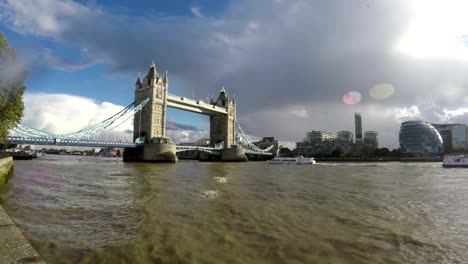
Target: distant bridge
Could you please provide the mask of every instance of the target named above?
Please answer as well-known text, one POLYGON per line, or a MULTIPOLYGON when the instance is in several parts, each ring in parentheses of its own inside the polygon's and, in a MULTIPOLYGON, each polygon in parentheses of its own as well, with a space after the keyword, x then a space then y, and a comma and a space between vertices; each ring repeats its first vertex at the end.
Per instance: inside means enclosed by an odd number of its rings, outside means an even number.
POLYGON ((63 146, 88 147, 100 147, 98 148, 109 147, 123 148, 130 147, 135 147, 136 145, 135 143, 127 142, 113 142, 94 140, 57 139, 49 138, 27 137, 23 137, 9 136, 5 141, 6 143, 15 144, 39 145, 63 146))
MULTIPOLYGON (((88 140, 61 139, 30 137, 8 136, 5 140, 5 143, 15 144, 32 145, 55 146, 72 147, 70 146, 79 147, 85 147, 108 148, 129 148, 138 146, 138 144, 129 142, 114 142, 110 141, 88 140)), ((205 152, 209 153, 213 155, 220 155, 221 150, 222 148, 205 147, 199 146, 190 146, 176 145, 176 152, 193 151, 198 151, 205 152)), ((245 153, 250 155, 271 156, 272 153, 265 151, 258 151, 247 149, 246 148, 245 153)))

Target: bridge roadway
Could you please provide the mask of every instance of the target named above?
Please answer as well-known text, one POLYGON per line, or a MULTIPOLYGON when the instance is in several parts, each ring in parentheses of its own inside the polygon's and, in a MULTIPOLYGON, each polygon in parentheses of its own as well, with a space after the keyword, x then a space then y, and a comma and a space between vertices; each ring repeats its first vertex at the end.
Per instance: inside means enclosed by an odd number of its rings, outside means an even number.
POLYGON ((135 143, 127 142, 111 142, 92 140, 77 140, 63 139, 41 138, 36 138, 14 137, 9 136, 5 141, 6 143, 15 144, 41 145, 47 145, 66 146, 89 147, 115 147, 120 148, 131 147, 135 147, 136 145, 135 143))
MULTIPOLYGON (((48 138, 31 138, 8 136, 4 143, 17 144, 40 145, 48 146, 46 145, 63 146, 90 147, 110 147, 123 148, 134 147, 138 145, 130 142, 109 142, 105 141, 85 140, 56 139, 48 138)), ((194 146, 176 146, 176 152, 180 152, 184 151, 195 150, 207 152, 213 154, 220 155, 221 148, 217 148, 194 146)), ((259 155, 270 156, 273 154, 269 152, 262 152, 245 149, 245 154, 259 155)))
POLYGON ((168 94, 167 102, 169 107, 178 109, 192 112, 202 114, 209 115, 213 113, 218 113, 227 114, 227 110, 223 107, 219 107, 205 102, 201 100, 196 101, 188 98, 175 95, 171 94, 168 94))

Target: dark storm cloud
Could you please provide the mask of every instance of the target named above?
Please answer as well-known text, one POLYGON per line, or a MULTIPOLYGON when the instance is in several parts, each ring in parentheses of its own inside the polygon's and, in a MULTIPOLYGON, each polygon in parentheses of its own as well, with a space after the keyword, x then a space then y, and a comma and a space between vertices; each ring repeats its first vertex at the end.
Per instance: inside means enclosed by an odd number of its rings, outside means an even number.
MULTIPOLYGON (((166 67, 173 79, 190 94, 194 87, 198 95, 216 94, 221 86, 225 86, 230 93, 237 96, 239 120, 244 121, 244 128, 252 134, 261 135, 275 129, 280 117, 287 123, 277 134, 286 140, 299 140, 303 131, 313 129, 352 130, 353 111, 376 111, 384 114, 363 113, 363 117, 374 130, 382 129, 393 132, 399 127, 397 122, 389 123, 388 119, 394 119, 394 109, 423 103, 436 104, 438 108, 464 104, 463 96, 468 85, 467 65, 449 60, 418 60, 396 53, 394 47, 407 28, 411 18, 409 1, 400 0, 394 1, 346 0, 324 1, 318 0, 270 1, 234 1, 222 12, 213 17, 208 16, 182 17, 128 17, 124 15, 107 13, 104 7, 89 7, 70 1, 56 1, 46 0, 24 6, 21 0, 9 1, 0 5, 6 11, 0 12, 0 18, 12 28, 20 32, 49 37, 73 47, 87 49, 87 55, 97 63, 108 63, 112 65, 112 72, 116 74, 135 74, 140 71, 146 71, 150 62, 154 59, 161 73, 166 67), (368 92, 373 85, 384 82, 391 83, 396 89, 394 96, 386 101, 376 101, 369 97, 368 92), (363 95, 360 106, 344 106, 341 102, 342 95, 351 90, 358 91, 363 95)), ((387 141, 395 139, 389 135, 387 141)))
MULTIPOLYGON (((279 103, 324 100, 339 100, 344 93, 351 89, 357 90, 366 88, 374 82, 383 80, 391 69, 387 65, 389 50, 396 37, 400 34, 407 22, 400 4, 392 2, 385 3, 366 1, 266 1, 236 1, 222 14, 215 18, 204 17, 184 18, 165 18, 155 17, 133 18, 107 13, 103 10, 93 10, 76 3, 60 1, 63 11, 59 10, 60 4, 50 3, 57 11, 50 16, 56 19, 57 26, 48 20, 37 20, 37 26, 27 29, 33 33, 50 37, 72 46, 86 48, 94 59, 111 63, 113 72, 135 74, 145 68, 154 58, 160 68, 168 68, 172 76, 185 84, 187 91, 197 87, 197 94, 216 93, 220 86, 224 85, 248 106, 258 102, 258 98, 269 98, 256 107, 270 107, 279 103)), ((54 58, 52 66, 57 66, 58 59, 54 58)), ((35 9, 30 4, 28 9, 35 9)))

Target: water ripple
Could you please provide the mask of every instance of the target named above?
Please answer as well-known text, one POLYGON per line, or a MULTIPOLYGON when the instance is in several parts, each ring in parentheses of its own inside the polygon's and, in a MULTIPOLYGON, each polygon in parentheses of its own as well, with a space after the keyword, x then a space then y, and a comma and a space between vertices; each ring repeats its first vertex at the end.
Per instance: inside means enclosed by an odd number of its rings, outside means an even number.
POLYGON ((115 159, 98 159, 86 157, 58 157, 15 162, 15 174, 0 193, 0 201, 22 231, 48 263, 370 263, 468 263, 468 222, 468 210, 465 205, 468 198, 468 177, 461 175, 460 170, 445 170, 436 164, 384 163, 327 164, 314 166, 270 166, 265 163, 214 163, 180 162, 176 164, 125 164, 115 159))

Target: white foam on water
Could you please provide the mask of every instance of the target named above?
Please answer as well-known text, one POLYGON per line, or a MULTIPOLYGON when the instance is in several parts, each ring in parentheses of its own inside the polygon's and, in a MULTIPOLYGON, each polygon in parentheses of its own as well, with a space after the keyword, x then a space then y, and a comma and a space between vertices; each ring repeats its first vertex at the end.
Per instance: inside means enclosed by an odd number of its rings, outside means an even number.
POLYGON ((226 183, 228 182, 228 178, 226 177, 214 177, 214 179, 215 179, 217 183, 226 183))
POLYGON ((203 198, 211 200, 215 199, 219 194, 219 191, 217 190, 207 190, 202 192, 201 191, 200 196, 203 198))

